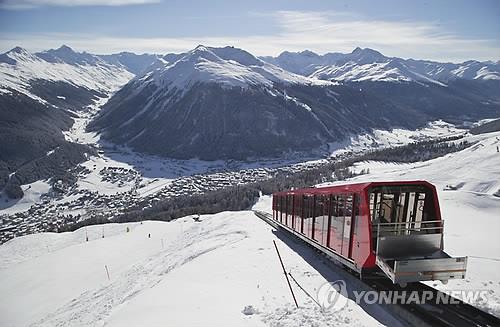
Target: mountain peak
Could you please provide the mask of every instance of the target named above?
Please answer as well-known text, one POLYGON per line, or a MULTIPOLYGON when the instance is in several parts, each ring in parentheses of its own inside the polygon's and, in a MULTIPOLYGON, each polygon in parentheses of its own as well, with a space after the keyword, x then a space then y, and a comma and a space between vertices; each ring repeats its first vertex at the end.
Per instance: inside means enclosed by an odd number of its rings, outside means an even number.
POLYGON ((350 53, 354 54, 359 53, 363 51, 363 49, 359 47, 357 47, 350 53))
POLYGON ((207 48, 210 48, 204 45, 200 44, 196 46, 193 50, 202 51, 209 51, 209 49, 207 48))
POLYGON ((295 57, 299 56, 304 57, 318 58, 321 56, 316 53, 307 49, 299 52, 297 52, 283 51, 277 58, 295 57))
POLYGON ((74 65, 96 64, 100 59, 93 55, 89 54, 85 52, 81 53, 75 51, 68 46, 63 44, 58 48, 36 53, 37 56, 48 62, 54 63, 61 62, 69 64, 74 65))
POLYGON ((306 49, 306 50, 300 52, 300 54, 308 57, 319 57, 319 55, 312 51, 306 49))
POLYGON ((220 58, 216 57, 218 56, 212 52, 211 49, 203 45, 198 45, 198 46, 184 54, 183 59, 183 60, 196 61, 203 59, 210 61, 220 61, 220 58))
POLYGON ((17 46, 7 52, 7 54, 11 53, 22 54, 29 54, 29 52, 25 49, 19 46, 17 46))
POLYGON ((15 65, 17 62, 17 60, 24 60, 29 57, 29 60, 33 60, 33 55, 25 49, 19 46, 17 46, 12 49, 2 54, 0 54, 0 62, 9 64, 10 65, 15 65))
POLYGON ((364 63, 375 62, 386 59, 384 55, 377 51, 369 48, 363 48, 357 47, 350 53, 349 57, 359 63, 364 63))
POLYGON ((353 54, 367 54, 371 55, 384 56, 379 52, 370 48, 363 48, 357 47, 350 53, 353 54))
POLYGON ((54 51, 66 53, 76 53, 72 48, 64 44, 62 45, 57 49, 55 50, 54 51))

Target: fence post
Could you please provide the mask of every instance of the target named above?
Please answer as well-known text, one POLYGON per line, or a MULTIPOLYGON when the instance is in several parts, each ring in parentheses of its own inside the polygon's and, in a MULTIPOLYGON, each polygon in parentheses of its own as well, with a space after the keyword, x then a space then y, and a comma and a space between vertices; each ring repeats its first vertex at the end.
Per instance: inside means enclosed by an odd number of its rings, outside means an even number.
POLYGON ((288 275, 285 268, 281 257, 276 243, 274 239, 273 241, 274 245, 278 255, 283 271, 284 274, 290 290, 294 301, 295 303, 297 308, 299 308, 298 304, 296 299, 288 277, 288 275))

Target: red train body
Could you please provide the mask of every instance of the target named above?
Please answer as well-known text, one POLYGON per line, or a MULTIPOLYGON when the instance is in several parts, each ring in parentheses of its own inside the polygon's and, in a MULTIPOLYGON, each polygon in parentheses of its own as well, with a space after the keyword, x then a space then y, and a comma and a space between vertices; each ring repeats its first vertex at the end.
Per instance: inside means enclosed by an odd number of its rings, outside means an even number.
POLYGON ((465 272, 466 258, 451 258, 443 252, 443 226, 436 188, 426 181, 397 181, 393 182, 374 182, 315 188, 299 189, 273 194, 273 221, 358 272, 379 267, 395 282, 404 283, 419 280, 428 280, 439 279, 446 282, 449 278, 464 278, 465 272), (403 266, 408 267, 416 271, 404 271, 403 266), (419 259, 421 261, 409 261, 408 258, 419 259), (428 269, 424 275, 419 269, 428 269))

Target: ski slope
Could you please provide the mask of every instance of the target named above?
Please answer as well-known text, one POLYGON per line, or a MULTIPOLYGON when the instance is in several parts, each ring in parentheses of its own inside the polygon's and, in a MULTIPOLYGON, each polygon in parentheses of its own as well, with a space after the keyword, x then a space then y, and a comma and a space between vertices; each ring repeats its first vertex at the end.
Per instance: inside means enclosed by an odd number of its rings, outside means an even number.
POLYGON ((363 287, 358 281, 341 270, 333 270, 319 259, 314 252, 274 232, 272 228, 248 211, 202 216, 199 224, 189 217, 170 222, 151 222, 94 226, 86 228, 90 240, 85 243, 85 228, 71 233, 54 234, 50 233, 31 235, 15 239, 0 246, 0 307, 2 326, 156 326, 168 324, 179 326, 340 326, 344 325, 373 326, 381 324, 399 325, 384 307, 372 306, 363 309, 352 302, 341 312, 321 312, 315 303, 295 286, 300 309, 295 309, 272 242, 276 240, 287 268, 308 292, 313 294, 325 281, 350 278, 354 287, 363 287), (105 265, 111 275, 108 280, 105 265))

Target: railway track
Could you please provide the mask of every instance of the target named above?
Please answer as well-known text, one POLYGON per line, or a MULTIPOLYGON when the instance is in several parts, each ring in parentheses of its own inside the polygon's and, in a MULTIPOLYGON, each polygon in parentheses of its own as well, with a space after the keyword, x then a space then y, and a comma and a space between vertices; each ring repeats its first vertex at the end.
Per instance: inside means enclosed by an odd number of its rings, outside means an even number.
MULTIPOLYGON (((414 301, 410 301, 406 298, 401 302, 406 304, 393 304, 402 310, 395 310, 396 314, 401 315, 402 319, 410 324, 421 325, 454 327, 459 326, 496 327, 500 327, 500 319, 480 309, 462 301, 454 297, 452 303, 436 303, 436 301, 429 301, 425 303, 420 303, 414 301)), ((410 283, 404 289, 384 276, 376 275, 367 277, 363 276, 362 282, 374 290, 380 292, 384 291, 401 292, 398 294, 407 294, 408 298, 413 290, 421 294, 425 292, 431 292, 434 300, 439 297, 444 298, 451 296, 423 283, 410 283)), ((271 218, 269 214, 261 211, 254 211, 255 215, 274 227, 280 230, 280 225, 271 218)), ((303 242, 317 250, 319 248, 308 242, 303 242)), ((325 254, 328 259, 335 261, 335 258, 325 254)), ((295 236, 284 229, 290 236, 295 236)))

